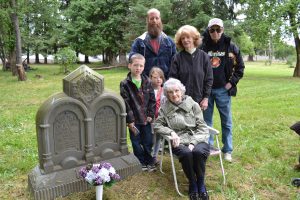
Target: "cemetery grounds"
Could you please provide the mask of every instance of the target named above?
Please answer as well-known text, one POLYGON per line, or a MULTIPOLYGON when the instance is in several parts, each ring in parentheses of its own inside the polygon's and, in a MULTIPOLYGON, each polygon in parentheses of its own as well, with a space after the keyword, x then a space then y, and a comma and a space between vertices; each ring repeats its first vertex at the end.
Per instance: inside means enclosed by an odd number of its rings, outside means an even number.
MULTIPOLYGON (((218 157, 209 158, 207 165, 206 185, 211 198, 216 200, 237 199, 300 199, 300 190, 291 185, 291 178, 300 178, 300 172, 293 169, 300 153, 300 137, 288 127, 300 119, 300 78, 292 78, 293 70, 283 63, 274 63, 270 66, 265 66, 263 62, 246 62, 245 76, 239 83, 237 97, 232 98, 232 107, 234 127, 234 142, 233 163, 224 163, 227 181, 226 186, 222 185, 222 176, 220 170, 218 157)), ((35 125, 35 115, 40 105, 51 95, 62 91, 62 80, 65 75, 59 73, 59 65, 30 65, 37 70, 27 72, 27 82, 18 82, 16 77, 11 76, 11 72, 0 72, 0 199, 29 199, 29 194, 27 190, 27 175, 38 163, 37 143, 35 125)), ((121 181, 109 188, 104 188, 104 199, 152 199, 189 199, 179 197, 175 191, 169 159, 165 159, 164 165, 166 174, 162 174, 158 171, 150 173, 140 173, 121 181)), ((104 76, 104 87, 119 94, 119 82, 124 79, 128 71, 126 67, 107 70, 96 71, 104 76)), ((88 200, 95 199, 95 193, 93 189, 83 193, 76 193, 63 198, 57 198, 63 200, 88 200)), ((181 192, 187 194, 187 182, 182 171, 177 173, 179 179, 181 192)), ((220 129, 220 123, 218 114, 215 109, 215 128, 220 129)), ((180 169, 180 163, 176 160, 176 168, 180 169)), ((131 152, 130 142, 128 139, 128 145, 131 152)))

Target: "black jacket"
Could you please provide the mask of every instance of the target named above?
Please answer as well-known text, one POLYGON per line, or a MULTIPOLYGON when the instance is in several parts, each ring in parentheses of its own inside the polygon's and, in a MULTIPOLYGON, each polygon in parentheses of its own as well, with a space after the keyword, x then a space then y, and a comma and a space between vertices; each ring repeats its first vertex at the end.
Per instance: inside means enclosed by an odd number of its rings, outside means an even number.
POLYGON ((136 124, 141 124, 145 125, 147 122, 147 117, 151 117, 153 120, 154 118, 156 106, 156 101, 153 87, 150 80, 147 76, 143 75, 142 76, 142 82, 141 87, 139 90, 136 86, 132 81, 130 73, 128 73, 127 78, 123 80, 120 84, 120 93, 123 98, 125 102, 127 115, 126 118, 126 123, 130 123, 134 122, 136 124))
MULTIPOLYGON (((226 49, 225 60, 225 72, 226 82, 230 82, 232 85, 232 87, 228 92, 230 96, 236 96, 237 90, 237 85, 240 79, 243 77, 244 71, 245 66, 239 49, 236 45, 231 42, 231 38, 227 36, 223 33, 219 42, 220 48, 225 49, 226 49), (230 53, 234 53, 235 59, 229 57, 230 53)), ((211 51, 214 45, 216 45, 212 40, 208 32, 208 30, 206 30, 203 34, 203 42, 201 48, 201 49, 207 53, 207 52, 211 51)))
POLYGON ((203 51, 199 49, 195 49, 197 50, 192 54, 189 53, 183 50, 175 55, 172 60, 169 76, 178 79, 185 85, 186 89, 186 94, 192 97, 195 102, 199 103, 203 98, 207 98, 210 96, 213 79, 212 69, 208 55, 203 51))

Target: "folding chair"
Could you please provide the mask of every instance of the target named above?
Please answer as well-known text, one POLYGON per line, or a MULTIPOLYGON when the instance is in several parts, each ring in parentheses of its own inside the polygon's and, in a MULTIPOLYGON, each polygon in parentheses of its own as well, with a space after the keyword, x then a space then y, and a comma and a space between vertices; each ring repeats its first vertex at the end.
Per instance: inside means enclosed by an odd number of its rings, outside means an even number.
MULTIPOLYGON (((165 144, 165 141, 167 141, 170 155, 172 170, 174 180, 175 188, 177 192, 180 196, 184 196, 179 190, 177 180, 175 167, 174 162, 174 157, 172 151, 171 137, 169 136, 161 136, 163 137, 162 144, 165 144)), ((223 177, 223 183, 225 186, 226 182, 225 175, 222 158, 221 152, 217 135, 219 134, 219 131, 213 128, 209 127, 208 126, 210 135, 214 136, 215 140, 216 138, 217 147, 219 150, 220 151, 216 151, 213 155, 211 153, 211 156, 219 155, 221 169, 223 177)), ((162 148, 161 155, 160 167, 160 171, 162 174, 166 174, 162 171, 163 160, 164 150, 164 148, 162 148)))

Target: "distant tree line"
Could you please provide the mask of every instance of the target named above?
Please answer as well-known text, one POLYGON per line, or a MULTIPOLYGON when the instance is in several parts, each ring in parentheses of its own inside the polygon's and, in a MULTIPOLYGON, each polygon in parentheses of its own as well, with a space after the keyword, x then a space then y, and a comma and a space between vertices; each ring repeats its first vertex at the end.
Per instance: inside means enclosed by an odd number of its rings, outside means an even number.
POLYGON ((132 42, 135 38, 146 30, 146 13, 148 9, 154 7, 160 10, 165 32, 170 36, 174 36, 178 28, 183 25, 189 24, 198 28, 200 32, 204 31, 210 18, 215 17, 223 19, 225 23, 226 32, 241 49, 242 53, 252 60, 255 55, 261 53, 267 54, 270 60, 275 56, 281 59, 285 59, 292 54, 295 58, 296 64, 294 76, 300 76, 300 48, 299 33, 300 5, 299 0, 271 0, 262 2, 250 0, 124 0, 4 0, 0 0, 0 58, 3 64, 3 69, 8 61, 12 67, 13 75, 17 74, 16 64, 20 64, 21 53, 27 55, 26 63, 30 62, 29 55, 35 54, 35 63, 40 63, 39 54, 43 55, 47 64, 47 55, 54 55, 61 47, 69 47, 79 54, 85 54, 85 62, 89 62, 88 56, 102 55, 104 64, 116 64, 116 59, 119 55, 119 62, 124 63, 132 42), (295 47, 288 46, 282 39, 290 37, 294 39, 295 47), (242 20, 237 16, 245 16, 242 20))

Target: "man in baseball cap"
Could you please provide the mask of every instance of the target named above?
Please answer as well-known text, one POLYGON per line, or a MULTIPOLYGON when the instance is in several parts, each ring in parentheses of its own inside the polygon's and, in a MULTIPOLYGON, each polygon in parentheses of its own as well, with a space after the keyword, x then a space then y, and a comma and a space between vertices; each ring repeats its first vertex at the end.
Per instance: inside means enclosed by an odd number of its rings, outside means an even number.
MULTIPOLYGON (((220 114, 222 130, 222 138, 223 146, 221 150, 224 154, 224 159, 230 163, 232 160, 233 142, 232 138, 233 136, 232 132, 233 128, 231 106, 231 96, 235 96, 237 92, 237 84, 243 76, 245 66, 239 49, 236 45, 231 42, 231 38, 224 34, 224 25, 222 20, 218 18, 213 18, 209 21, 207 29, 203 35, 203 41, 201 49, 209 55, 213 72, 213 84, 210 96, 208 102, 208 108, 203 112, 204 118, 208 126, 213 126, 213 119, 214 105, 215 103, 220 114)), ((214 142, 212 136, 209 140, 211 155, 217 150, 213 145, 214 142)))
POLYGON ((222 28, 225 27, 223 25, 223 21, 221 19, 217 18, 214 18, 210 20, 208 24, 208 28, 210 28, 215 25, 216 25, 222 28))

